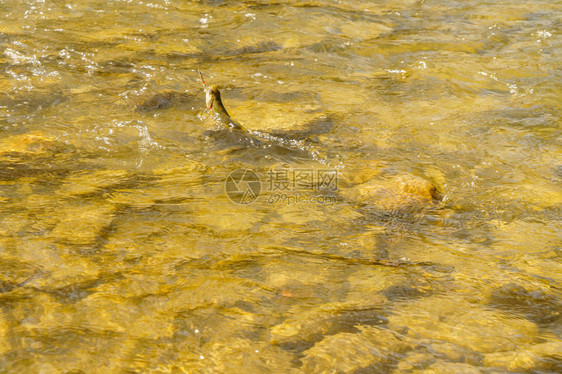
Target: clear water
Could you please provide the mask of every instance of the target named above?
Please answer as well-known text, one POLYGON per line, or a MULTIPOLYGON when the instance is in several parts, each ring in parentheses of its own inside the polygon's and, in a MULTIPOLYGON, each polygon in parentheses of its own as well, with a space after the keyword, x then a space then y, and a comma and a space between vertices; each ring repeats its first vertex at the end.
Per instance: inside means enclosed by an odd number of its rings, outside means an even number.
POLYGON ((0 2, 0 372, 266 372, 558 372, 562 370, 561 311, 561 221, 562 185, 560 34, 561 1, 397 1, 389 2, 323 1, 244 2, 222 1, 7 1, 0 2), (220 85, 227 110, 252 132, 292 134, 298 153, 279 147, 243 148, 227 136, 204 136, 213 126, 199 115, 205 104, 198 66, 208 84, 220 85), (261 180, 259 197, 250 204, 234 204, 224 191, 228 174, 238 169, 253 171, 261 180), (440 197, 413 202, 401 191, 400 178, 430 181, 440 197), (337 189, 317 190, 305 181, 319 176, 337 172, 337 189), (310 178, 281 189, 280 183, 295 182, 296 174, 310 178), (313 142, 298 140, 306 133, 313 142))

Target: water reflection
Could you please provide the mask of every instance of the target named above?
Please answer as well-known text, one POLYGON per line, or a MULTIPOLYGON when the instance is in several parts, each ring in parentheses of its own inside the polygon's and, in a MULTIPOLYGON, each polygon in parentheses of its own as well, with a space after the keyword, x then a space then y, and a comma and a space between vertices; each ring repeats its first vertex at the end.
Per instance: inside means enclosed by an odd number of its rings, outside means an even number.
POLYGON ((51 1, 8 1, 0 5, 0 345, 2 372, 129 371, 249 372, 470 371, 560 371, 560 179, 560 92, 557 52, 560 46, 556 3, 537 0, 525 4, 445 1, 359 2, 243 2, 199 1, 101 2, 92 0, 75 3, 51 1), (301 184, 300 203, 274 203, 269 197, 280 192, 265 189, 253 204, 234 204, 225 194, 224 180, 235 169, 250 169, 262 176, 273 170, 332 170, 338 173, 337 191, 325 192, 301 184), (230 115, 265 140, 262 147, 234 144, 231 138, 207 132, 215 129, 199 115, 205 104, 197 66, 210 84, 219 84, 230 115), (289 147, 267 146, 274 139, 289 147))

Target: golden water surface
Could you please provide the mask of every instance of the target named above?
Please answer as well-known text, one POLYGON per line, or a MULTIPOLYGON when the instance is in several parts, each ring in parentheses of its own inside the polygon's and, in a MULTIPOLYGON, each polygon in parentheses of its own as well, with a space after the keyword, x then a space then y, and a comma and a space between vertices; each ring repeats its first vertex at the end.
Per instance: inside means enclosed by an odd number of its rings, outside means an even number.
POLYGON ((271 373, 453 373, 562 372, 562 276, 561 249, 562 163, 561 0, 250 1, 186 0, 5 0, 0 3, 0 372, 75 373, 271 373), (197 66, 208 84, 221 86, 224 103, 233 118, 264 139, 262 145, 246 146, 236 133, 220 130, 204 115, 204 93, 197 66), (251 180, 226 178, 236 169, 255 174, 262 183, 251 180))

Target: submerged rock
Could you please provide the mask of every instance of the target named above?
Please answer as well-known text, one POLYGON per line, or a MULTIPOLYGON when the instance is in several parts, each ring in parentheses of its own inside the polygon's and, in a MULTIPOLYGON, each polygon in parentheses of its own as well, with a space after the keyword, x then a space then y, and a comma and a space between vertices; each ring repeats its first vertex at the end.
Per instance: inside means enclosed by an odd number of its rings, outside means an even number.
POLYGON ((554 295, 551 295, 540 289, 528 289, 516 283, 508 283, 493 290, 491 294, 491 305, 510 312, 519 312, 532 321, 539 323, 550 323, 559 320, 561 316, 562 304, 554 295))
POLYGON ((362 304, 354 305, 350 303, 334 303, 326 304, 308 311, 296 311, 293 316, 282 323, 271 328, 271 342, 274 344, 279 344, 287 346, 306 346, 322 339, 323 336, 337 333, 343 331, 350 331, 354 330, 356 325, 374 325, 383 324, 387 321, 378 308, 386 300, 380 296, 379 300, 374 298, 362 304))
POLYGON ((518 345, 532 343, 537 336, 538 327, 533 323, 523 318, 514 318, 509 314, 487 309, 483 306, 466 302, 462 302, 457 298, 448 298, 435 296, 424 298, 414 299, 400 310, 389 317, 389 328, 398 331, 407 328, 408 335, 420 339, 438 340, 465 347, 477 353, 489 353, 516 349, 518 345))
POLYGON ((538 344, 523 348, 511 351, 497 352, 489 353, 484 356, 483 363, 484 366, 503 368, 510 371, 519 372, 525 371, 540 372, 546 371, 551 372, 559 372, 562 367, 562 342, 553 342, 538 344))
POLYGON ((372 370, 371 372, 385 372, 411 348, 410 343, 388 329, 373 327, 360 327, 360 332, 355 334, 351 333, 341 333, 325 337, 324 339, 305 352, 305 356, 302 360, 303 364, 303 372, 310 373, 336 372, 341 373, 355 373, 362 369, 372 370))
POLYGON ((435 186, 430 182, 422 178, 408 174, 398 176, 387 179, 378 178, 347 189, 342 189, 340 192, 345 198, 355 202, 361 206, 369 206, 384 210, 392 211, 399 210, 415 210, 432 204, 440 195, 435 186))
POLYGON ((432 373, 444 373, 467 374, 478 374, 482 373, 479 367, 474 366, 467 363, 462 363, 452 362, 441 360, 436 360, 438 361, 427 368, 427 372, 432 373))
POLYGON ((455 362, 464 362, 473 365, 481 365, 482 359, 482 354, 477 353, 470 349, 461 345, 428 339, 421 344, 430 352, 432 356, 448 361, 455 362))
POLYGON ((75 147, 59 140, 56 137, 47 135, 40 132, 29 132, 27 133, 13 135, 0 139, 0 180, 13 180, 26 177, 51 176, 65 174, 68 170, 63 166, 59 165, 57 161, 65 157, 67 153, 72 153, 75 149, 75 147))
POLYGON ((407 353, 405 358, 400 361, 397 365, 398 372, 411 372, 415 370, 423 369, 431 365, 436 359, 430 354, 413 351, 407 353))
POLYGON ((9 136, 0 140, 0 157, 11 156, 47 156, 56 152, 60 152, 63 148, 67 147, 65 144, 59 141, 54 137, 35 132, 30 132, 28 133, 20 134, 9 136))

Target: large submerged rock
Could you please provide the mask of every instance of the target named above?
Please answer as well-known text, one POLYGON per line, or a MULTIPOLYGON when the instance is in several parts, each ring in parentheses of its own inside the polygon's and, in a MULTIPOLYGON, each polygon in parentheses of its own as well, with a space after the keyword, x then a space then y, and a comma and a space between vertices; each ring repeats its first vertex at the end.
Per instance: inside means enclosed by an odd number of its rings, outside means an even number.
POLYGON ((9 156, 16 156, 20 157, 25 156, 45 156, 62 151, 67 146, 54 137, 35 132, 31 132, 27 133, 9 136, 0 140, 0 159, 9 156))
POLYGON ((360 326, 361 332, 356 334, 348 333, 340 333, 328 336, 305 352, 305 356, 302 361, 304 372, 311 373, 322 373, 326 372, 349 373, 358 372, 363 369, 369 372, 388 371, 391 367, 403 353, 411 348, 408 339, 404 339, 397 334, 387 329, 371 326, 360 326))
POLYGON ((403 210, 415 210, 430 205, 435 201, 439 199, 440 195, 435 185, 429 181, 417 176, 409 174, 403 174, 387 178, 375 178, 361 184, 340 191, 341 195, 360 206, 371 206, 379 209, 388 211, 403 210))

